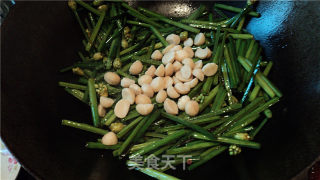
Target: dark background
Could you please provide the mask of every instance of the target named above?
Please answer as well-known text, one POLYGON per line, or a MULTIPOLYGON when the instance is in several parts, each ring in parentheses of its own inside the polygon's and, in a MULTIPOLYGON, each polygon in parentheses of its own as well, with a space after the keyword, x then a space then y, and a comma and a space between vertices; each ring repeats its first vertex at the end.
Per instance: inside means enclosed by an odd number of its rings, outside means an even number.
MULTIPOLYGON (((59 69, 78 60, 77 50, 81 49, 81 32, 65 2, 17 2, 1 27, 1 136, 8 147, 22 165, 34 175, 43 179, 146 179, 144 175, 126 169, 124 162, 116 160, 109 152, 85 149, 84 145, 86 141, 96 139, 96 136, 78 130, 60 126, 61 119, 65 118, 81 122, 90 122, 90 116, 89 109, 65 93, 62 88, 57 87, 57 81, 65 79, 66 75, 57 73, 59 69)), ((308 165, 320 154, 320 106, 319 102, 320 86, 320 46, 319 42, 320 12, 320 3, 315 1, 295 1, 289 2, 265 1, 259 3, 257 10, 263 14, 259 20, 253 18, 248 25, 248 30, 254 34, 264 48, 266 57, 275 62, 270 78, 276 83, 283 92, 284 96, 281 102, 274 109, 274 117, 265 127, 257 137, 257 141, 263 145, 260 151, 247 149, 238 157, 230 157, 225 154, 218 157, 194 171, 190 172, 174 171, 173 174, 185 179, 194 179, 208 175, 217 179, 288 179, 295 175, 308 165)))

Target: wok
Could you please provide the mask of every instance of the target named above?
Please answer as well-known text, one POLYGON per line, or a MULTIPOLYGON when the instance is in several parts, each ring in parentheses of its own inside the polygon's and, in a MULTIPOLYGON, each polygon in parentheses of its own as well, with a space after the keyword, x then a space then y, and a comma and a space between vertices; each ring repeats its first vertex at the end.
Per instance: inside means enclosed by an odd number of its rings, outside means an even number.
MULTIPOLYGON (((95 150, 89 150, 84 147, 85 141, 94 140, 98 136, 60 125, 61 119, 65 118, 81 122, 91 122, 89 108, 74 99, 57 86, 57 81, 68 79, 67 75, 58 73, 59 69, 78 60, 77 51, 82 48, 81 42, 82 38, 80 30, 65 2, 19 2, 12 9, 1 28, 1 122, 1 136, 5 143, 24 168, 34 176, 39 179, 146 179, 147 177, 137 172, 127 170, 124 163, 113 157, 111 152, 95 150)), ((247 28, 263 46, 266 57, 275 62, 270 77, 283 92, 284 96, 280 104, 273 108, 274 116, 267 124, 257 137, 257 141, 263 145, 261 150, 244 149, 243 153, 236 157, 230 157, 225 154, 218 157, 194 171, 190 172, 179 170, 169 172, 183 179, 191 179, 209 177, 217 179, 256 179, 265 180, 290 179, 313 161, 320 153, 320 42, 320 3, 315 1, 263 1, 258 3, 257 9, 262 15, 260 19, 252 19, 248 24, 247 28)), ((183 15, 169 10, 181 6, 176 3, 152 2, 154 3, 139 2, 139 5, 149 6, 176 16, 183 15), (165 8, 157 5, 164 4, 165 8)), ((199 3, 191 3, 191 7, 196 7, 199 3)), ((234 5, 242 2, 233 2, 234 5)))

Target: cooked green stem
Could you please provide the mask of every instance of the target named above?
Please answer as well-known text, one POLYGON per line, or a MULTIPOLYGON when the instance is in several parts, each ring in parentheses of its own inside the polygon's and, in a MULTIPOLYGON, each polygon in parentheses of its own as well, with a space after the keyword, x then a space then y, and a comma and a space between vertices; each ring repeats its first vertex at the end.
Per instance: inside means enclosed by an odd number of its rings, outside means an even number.
POLYGON ((119 155, 123 154, 123 153, 133 141, 139 131, 143 126, 147 120, 147 119, 145 116, 138 124, 126 139, 119 149, 116 151, 115 152, 117 153, 113 153, 119 155))
POLYGON ((86 142, 88 143, 84 146, 87 148, 94 149, 109 149, 114 150, 119 148, 121 144, 117 143, 119 144, 113 145, 105 145, 99 142, 86 142))
POLYGON ((129 153, 132 153, 137 151, 151 144, 157 140, 158 139, 151 139, 151 140, 140 144, 136 144, 132 146, 129 150, 129 153))
POLYGON ((235 139, 227 137, 219 136, 214 139, 211 139, 202 134, 196 132, 192 134, 192 138, 193 137, 197 139, 211 141, 223 143, 229 144, 233 144, 245 147, 247 147, 256 149, 260 149, 261 145, 258 143, 250 141, 244 140, 235 139))
POLYGON ((123 128, 117 135, 120 140, 125 135, 134 127, 145 117, 141 116, 139 117, 134 120, 128 125, 123 128))
POLYGON ((202 3, 198 9, 197 9, 187 17, 187 19, 192 20, 198 19, 202 14, 205 10, 206 12, 206 6, 203 4, 202 3))
POLYGON ((154 50, 155 44, 155 40, 152 40, 150 47, 149 46, 148 51, 146 55, 147 58, 151 57, 152 54, 154 50))
POLYGON ((159 138, 165 138, 167 135, 162 134, 153 132, 149 132, 145 133, 145 136, 159 138))
MULTIPOLYGON (((217 30, 218 26, 207 25, 203 24, 189 24, 189 26, 202 29, 215 30, 217 30)), ((222 27, 221 30, 221 31, 234 33, 238 33, 240 32, 236 30, 231 28, 225 28, 224 26, 220 26, 222 27)))
MULTIPOLYGON (((250 102, 254 100, 257 96, 258 95, 261 88, 262 87, 258 84, 256 84, 249 97, 249 100, 250 102)), ((264 76, 267 76, 269 73, 273 65, 273 62, 271 61, 269 61, 264 71, 263 72, 264 76)))
MULTIPOLYGON (((227 46, 224 46, 224 55, 226 64, 228 68, 228 77, 230 77, 230 88, 232 88, 236 87, 239 81, 239 80, 236 69, 235 65, 232 60, 231 57, 232 56, 230 51, 229 50, 227 46)), ((227 87, 226 88, 228 91, 227 87)))
POLYGON ((233 33, 228 35, 235 39, 253 39, 253 35, 251 34, 235 34, 233 33))
POLYGON ((88 4, 84 2, 81 0, 76 0, 77 3, 88 10, 95 14, 99 16, 103 13, 98 10, 94 8, 88 4))
POLYGON ((128 74, 129 73, 126 73, 119 69, 119 70, 116 71, 118 75, 119 74, 121 76, 126 77, 130 79, 135 80, 137 82, 138 79, 137 78, 133 76, 128 74))
POLYGON ((165 17, 161 15, 146 9, 141 7, 140 7, 137 9, 144 13, 150 16, 155 17, 162 21, 185 30, 196 33, 199 33, 200 31, 199 29, 191 27, 191 26, 186 25, 179 22, 174 21, 165 17))
POLYGON ((211 110, 212 111, 219 111, 217 110, 221 109, 221 107, 224 101, 226 96, 226 92, 224 88, 222 87, 224 86, 220 86, 217 93, 216 97, 212 105, 211 110))
POLYGON ((117 37, 116 38, 112 40, 109 50, 107 57, 109 58, 107 62, 106 68, 107 70, 111 69, 112 65, 112 61, 116 56, 118 48, 120 44, 120 42, 119 44, 120 39, 121 38, 117 37))
POLYGON ((203 102, 204 103, 200 104, 199 111, 202 112, 208 105, 212 103, 213 99, 216 95, 218 91, 220 85, 218 85, 213 89, 212 89, 208 95, 208 96, 205 97, 203 102))
POLYGON ((201 93, 205 95, 209 95, 208 94, 211 89, 212 83, 213 85, 214 76, 210 76, 209 78, 208 76, 202 88, 201 93))
POLYGON ((141 115, 135 110, 133 110, 129 112, 125 118, 123 118, 124 123, 126 121, 128 121, 137 117, 141 115))
POLYGON ((144 124, 142 128, 137 132, 137 134, 134 139, 133 142, 137 142, 137 140, 141 138, 147 130, 151 124, 159 118, 160 114, 160 112, 156 106, 155 106, 152 112, 153 113, 151 113, 147 116, 144 117, 147 119, 144 124))
POLYGON ((90 102, 91 111, 93 120, 93 124, 96 128, 97 127, 100 125, 100 121, 98 113, 97 103, 97 99, 95 85, 95 80, 91 78, 89 79, 88 80, 88 86, 90 102))
POLYGON ((112 116, 109 116, 106 120, 104 124, 107 126, 110 126, 117 118, 115 114, 114 115, 114 111, 111 115, 112 116))
POLYGON ((62 125, 63 125, 67 126, 72 127, 83 130, 94 133, 102 135, 104 135, 109 132, 108 131, 104 129, 99 128, 83 123, 74 122, 69 120, 62 120, 62 125))
POLYGON ((151 30, 154 34, 165 47, 166 45, 167 47, 168 43, 165 39, 155 27, 151 26, 150 27, 151 30))
POLYGON ((88 103, 84 98, 84 93, 82 91, 75 89, 65 88, 66 91, 70 94, 74 96, 74 97, 87 104, 88 103))
POLYGON ((279 98, 277 97, 274 98, 263 104, 247 114, 242 118, 236 122, 232 125, 229 131, 239 129, 244 127, 248 125, 254 121, 255 119, 252 120, 251 116, 252 117, 259 115, 259 114, 267 109, 278 102, 279 102, 279 98))
MULTIPOLYGON (((212 54, 216 55, 215 54, 217 53, 219 42, 221 31, 220 33, 221 27, 222 26, 218 26, 217 29, 217 30, 214 37, 214 48, 212 52, 212 54)), ((215 60, 214 59, 215 56, 212 56, 212 59, 214 63, 218 64, 219 63, 215 60)))
POLYGON ((138 47, 141 46, 141 43, 136 43, 136 44, 125 49, 121 51, 120 52, 120 56, 121 56, 134 50, 138 47))
POLYGON ((64 82, 60 81, 59 83, 58 81, 59 86, 70 88, 75 89, 82 90, 86 90, 87 88, 87 86, 76 84, 64 82))
MULTIPOLYGON (((267 79, 260 71, 258 71, 255 77, 260 86, 265 90, 268 95, 272 98, 276 95, 279 97, 282 97, 282 94, 278 88, 274 86, 272 82, 267 79)), ((251 62, 248 60, 240 56, 239 55, 238 60, 240 63, 245 69, 248 73, 251 70, 252 66, 251 62)))
POLYGON ((136 10, 131 7, 125 3, 121 3, 123 4, 122 5, 125 7, 126 6, 126 8, 128 8, 129 10, 126 12, 132 16, 137 18, 138 19, 155 27, 160 28, 164 28, 164 26, 162 26, 162 25, 155 22, 149 18, 145 16, 136 10), (124 4, 126 5, 124 6, 124 5, 124 4), (129 7, 130 7, 130 9, 129 9, 129 7))
POLYGON ((201 90, 202 86, 204 83, 205 82, 201 82, 199 83, 189 92, 188 96, 191 98, 195 97, 199 92, 201 90))
POLYGON ((193 130, 206 135, 209 137, 213 138, 212 134, 200 126, 197 125, 183 119, 177 116, 172 115, 167 113, 163 111, 161 113, 162 116, 167 118, 178 123, 183 125, 189 128, 193 129, 193 130))
POLYGON ((226 63, 224 62, 221 67, 222 72, 223 76, 223 77, 225 88, 226 89, 228 98, 227 98, 230 105, 234 104, 233 103, 232 98, 232 94, 230 82, 227 68, 226 63))
MULTIPOLYGON (((221 117, 217 116, 197 116, 197 117, 189 119, 188 121, 191 123, 199 125, 204 124, 206 124, 221 119, 221 117)), ((178 125, 174 125, 166 126, 162 128, 159 128, 155 131, 158 132, 165 132, 177 130, 187 127, 185 125, 179 124, 178 125)))
POLYGON ((94 43, 94 41, 95 41, 98 34, 101 26, 105 17, 106 13, 107 12, 103 11, 100 16, 97 23, 92 32, 88 42, 85 49, 87 50, 85 51, 90 51, 91 48, 94 43))
MULTIPOLYGON (((214 7, 221 9, 226 10, 237 13, 240 13, 242 10, 243 9, 231 6, 225 4, 215 3, 214 7)), ((254 11, 250 11, 248 14, 251 16, 258 17, 260 17, 260 14, 254 11)))
POLYGON ((156 149, 157 149, 162 146, 172 142, 178 139, 186 134, 190 132, 191 131, 185 130, 180 130, 173 133, 174 134, 169 135, 165 138, 159 140, 138 151, 134 153, 129 156, 130 159, 135 157, 137 156, 141 156, 150 152, 156 149))
MULTIPOLYGON (((237 29, 239 31, 241 31, 244 25, 246 18, 244 17, 243 16, 239 23, 237 29)), ((250 13, 249 12, 249 14, 250 14, 250 13)))
POLYGON ((118 15, 117 8, 115 4, 112 4, 111 7, 110 12, 110 16, 111 18, 115 18, 116 25, 117 25, 118 29, 122 29, 123 27, 121 20, 118 18, 116 18, 118 15))
POLYGON ((265 111, 264 109, 264 113, 266 117, 270 119, 271 117, 272 119, 272 111, 270 109, 266 109, 265 111))
POLYGON ((147 53, 148 49, 149 48, 144 48, 131 54, 129 54, 123 57, 121 57, 121 62, 123 62, 123 63, 129 60, 134 56, 137 56, 147 53))
POLYGON ((206 142, 202 142, 204 143, 200 143, 188 146, 176 148, 170 149, 166 151, 166 154, 181 154, 194 151, 197 150, 198 150, 214 146, 218 145, 218 143, 206 142))
POLYGON ((246 115, 247 113, 252 111, 252 110, 256 108, 261 104, 263 103, 263 99, 264 98, 261 97, 257 98, 252 102, 242 109, 237 113, 234 115, 229 117, 227 121, 213 132, 216 135, 220 134, 225 131, 235 122, 246 115))
POLYGON ((151 168, 143 168, 139 167, 139 163, 138 165, 137 163, 132 161, 128 161, 127 164, 129 166, 134 166, 136 170, 137 170, 152 177, 156 179, 163 180, 180 180, 177 178, 172 176, 159 171, 155 170, 151 168))
POLYGON ((98 46, 97 50, 98 52, 102 52, 104 51, 104 47, 111 42, 112 42, 113 39, 119 35, 119 31, 115 31, 113 35, 108 39, 109 36, 114 26, 114 23, 112 23, 107 29, 105 33, 103 35, 99 45, 98 46))
POLYGON ((226 20, 219 22, 218 22, 202 21, 198 20, 184 19, 180 21, 183 23, 194 24, 201 25, 214 26, 218 27, 216 26, 226 27, 225 24, 228 21, 226 20))

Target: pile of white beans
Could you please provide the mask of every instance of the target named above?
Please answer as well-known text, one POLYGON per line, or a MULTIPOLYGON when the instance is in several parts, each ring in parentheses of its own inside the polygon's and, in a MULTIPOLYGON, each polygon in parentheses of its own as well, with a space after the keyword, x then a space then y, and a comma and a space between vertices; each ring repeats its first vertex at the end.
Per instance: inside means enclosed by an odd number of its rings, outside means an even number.
MULTIPOLYGON (((202 59, 210 58, 212 54, 210 49, 207 47, 203 49, 198 47, 195 53, 191 47, 193 45, 200 46, 205 43, 205 35, 202 33, 198 33, 194 39, 190 38, 186 39, 183 43, 183 49, 180 43, 180 37, 175 34, 171 34, 166 37, 166 41, 170 44, 161 51, 155 50, 150 57, 154 60, 162 61, 162 64, 157 67, 151 65, 144 74, 138 78, 138 83, 136 84, 134 80, 125 77, 121 79, 117 73, 113 72, 106 72, 104 76, 105 81, 111 85, 120 85, 123 87, 122 92, 122 99, 117 102, 114 108, 115 115, 119 118, 125 118, 129 111, 131 105, 136 104, 136 111, 142 115, 147 115, 152 112, 154 105, 151 100, 154 96, 157 103, 163 103, 164 110, 170 114, 177 115, 180 109, 190 116, 196 116, 199 112, 199 103, 191 99, 187 94, 198 84, 198 81, 203 81, 205 76, 212 76, 217 72, 218 66, 214 63, 208 63, 203 66, 202 59), (191 59, 195 57, 201 59, 195 62, 191 59)), ((106 108, 110 108, 115 103, 113 99, 106 97, 100 97, 100 103, 98 107, 99 116, 103 117, 106 113, 106 108)), ((139 75, 144 67, 141 61, 137 60, 130 66, 129 73, 132 75, 139 75)))

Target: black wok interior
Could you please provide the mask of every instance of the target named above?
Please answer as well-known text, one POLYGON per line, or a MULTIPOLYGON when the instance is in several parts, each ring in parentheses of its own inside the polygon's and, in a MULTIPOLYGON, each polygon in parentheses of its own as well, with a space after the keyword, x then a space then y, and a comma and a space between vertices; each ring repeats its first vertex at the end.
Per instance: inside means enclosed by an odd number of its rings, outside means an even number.
MULTIPOLYGON (((124 163, 113 157, 110 151, 89 150, 84 147, 86 141, 95 140, 97 136, 75 129, 60 126, 61 118, 90 123, 91 119, 88 107, 80 103, 57 86, 57 81, 69 78, 67 74, 60 74, 57 70, 78 60, 77 51, 82 49, 82 38, 80 29, 71 12, 65 2, 26 2, 18 1, 5 20, 1 27, 1 137, 18 160, 31 174, 40 179, 149 179, 144 175, 127 169, 124 163)), ((178 177, 185 179, 205 178, 226 179, 244 179, 275 180, 289 179, 294 176, 313 161, 320 153, 320 32, 320 3, 316 1, 263 1, 258 4, 257 9, 263 16, 259 19, 252 19, 247 27, 264 48, 265 56, 274 63, 270 78, 277 84, 284 94, 282 101, 274 107, 274 117, 267 124, 258 136, 256 140, 262 144, 262 150, 243 149, 243 153, 236 157, 231 157, 226 154, 219 156, 208 163, 191 172, 179 170, 169 172, 178 177)))

